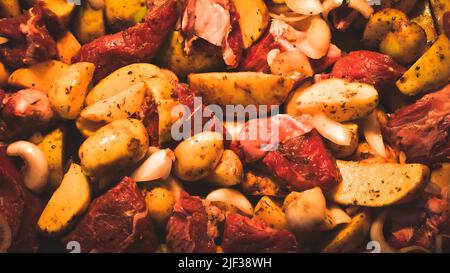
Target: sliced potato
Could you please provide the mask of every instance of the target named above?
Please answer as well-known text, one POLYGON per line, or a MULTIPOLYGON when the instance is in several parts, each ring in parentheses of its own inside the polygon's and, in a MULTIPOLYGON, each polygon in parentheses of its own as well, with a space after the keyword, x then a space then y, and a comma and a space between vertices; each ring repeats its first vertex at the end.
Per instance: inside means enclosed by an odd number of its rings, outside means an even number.
POLYGON ((100 81, 95 87, 91 89, 86 98, 86 104, 87 106, 91 105, 96 102, 106 99, 119 93, 137 83, 142 80, 155 77, 159 75, 161 71, 158 67, 151 64, 143 63, 136 63, 121 68, 113 72, 109 75, 100 81))
POLYGON ((366 116, 377 107, 379 98, 377 90, 371 85, 360 83, 352 83, 342 79, 327 79, 314 84, 305 89, 301 88, 297 91, 300 94, 294 94, 295 102, 288 102, 288 104, 295 103, 297 108, 295 112, 292 109, 290 114, 313 114, 319 111, 326 113, 330 117, 340 122, 348 121, 358 119, 366 116))
POLYGON ((231 150, 228 149, 224 151, 222 156, 217 166, 214 170, 209 176, 204 179, 207 181, 222 187, 228 187, 236 185, 241 183, 243 179, 243 165, 238 156, 231 150))
POLYGON ((69 170, 64 176, 63 180, 57 190, 55 191, 47 204, 38 221, 38 229, 43 233, 47 235, 54 235, 62 232, 68 228, 73 221, 75 217, 83 213, 87 208, 91 200, 90 187, 88 179, 83 173, 80 166, 76 164, 72 164, 69 169, 69 170))
POLYGON ((53 108, 62 118, 71 120, 76 119, 83 107, 88 87, 92 79, 95 68, 94 63, 82 62, 75 63, 66 68, 63 72, 54 82, 48 94, 50 102, 53 108))
POLYGON ((271 198, 267 196, 263 196, 259 201, 255 207, 255 217, 259 218, 265 222, 271 227, 277 229, 286 229, 286 220, 285 215, 281 207, 274 202, 271 198))
POLYGON ((85 174, 89 176, 100 177, 106 174, 110 176, 124 171, 132 167, 144 157, 148 149, 148 137, 146 129, 140 120, 133 119, 120 119, 112 122, 104 126, 97 131, 83 142, 79 149, 79 156, 81 165, 85 174))
POLYGON ((92 122, 84 119, 80 117, 78 117, 75 122, 75 124, 80 133, 86 138, 91 136, 99 129, 105 125, 102 123, 92 122))
MULTIPOLYGON (((46 6, 51 12, 55 14, 57 20, 59 25, 58 26, 59 29, 65 29, 69 22, 75 9, 75 5, 73 1, 61 0, 39 0, 44 2, 46 6)), ((30 6, 33 6, 37 1, 37 0, 26 0, 30 6)))
POLYGON ((80 113, 80 118, 95 123, 108 123, 116 120, 128 118, 139 111, 144 100, 144 97, 146 93, 146 88, 144 84, 140 82, 117 94, 108 98, 97 102, 83 109, 80 113))
POLYGON ((72 62, 72 58, 77 54, 81 47, 80 43, 78 41, 74 35, 69 31, 67 30, 60 36, 56 42, 56 44, 58 55, 58 59, 63 62, 67 64, 71 64, 72 62))
POLYGON ((5 87, 8 83, 8 79, 10 76, 10 75, 9 71, 5 68, 4 64, 0 62, 0 87, 5 87))
POLYGON ((239 15, 239 24, 241 29, 243 40, 243 44, 245 49, 250 47, 254 42, 258 40, 265 31, 269 23, 270 18, 268 8, 263 0, 232 0, 233 3, 239 15))
POLYGON ((380 52, 389 56, 400 63, 407 64, 414 62, 422 53, 426 47, 427 43, 427 37, 425 31, 417 23, 407 21, 394 22, 392 30, 387 33, 385 37, 381 41, 380 46, 380 52))
POLYGON ((337 163, 342 175, 342 182, 331 192, 330 197, 334 202, 343 205, 355 205, 371 207, 379 207, 397 204, 414 196, 428 182, 429 170, 427 166, 420 164, 373 163, 339 161, 337 163))
POLYGON ((164 227, 172 214, 173 208, 176 202, 174 197, 171 191, 165 187, 157 186, 148 191, 145 196, 146 205, 149 212, 150 216, 155 223, 160 227, 164 227))
POLYGON ((446 12, 450 12, 450 2, 447 0, 430 0, 432 11, 437 22, 441 34, 444 33, 444 15, 446 12))
POLYGON ((203 98, 206 103, 212 103, 220 105, 250 105, 254 104, 271 105, 277 105, 283 103, 291 90, 293 86, 293 82, 280 76, 255 72, 222 72, 218 73, 189 74, 189 83, 203 98))
POLYGON ((219 70, 220 68, 225 67, 220 53, 216 54, 200 50, 194 50, 192 54, 188 56, 184 53, 184 42, 179 31, 174 31, 168 39, 166 44, 162 48, 158 61, 161 66, 169 69, 179 76, 184 77, 191 73, 196 73, 219 70))
POLYGON ((396 85, 401 92, 408 96, 412 96, 436 89, 448 83, 450 78, 450 40, 445 34, 441 34, 434 44, 412 65, 396 83, 396 85))
POLYGON ((367 236, 368 235, 371 223, 371 215, 369 210, 366 209, 353 216, 351 222, 341 227, 334 233, 332 238, 327 243, 321 252, 330 253, 341 253, 350 252, 361 246, 367 236))
POLYGON ((0 18, 7 18, 14 17, 20 15, 21 11, 19 0, 4 0, 0 1, 0 18))
POLYGON ((370 18, 365 28, 363 36, 363 41, 366 46, 372 48, 376 48, 379 44, 384 36, 388 33, 396 21, 408 21, 407 15, 403 12, 399 10, 390 8, 385 8, 373 14, 370 18))
POLYGON ((42 151, 47 159, 49 170, 49 182, 52 189, 56 189, 60 184, 62 180, 63 176, 63 167, 65 139, 65 134, 63 128, 57 128, 43 137, 42 141, 37 145, 42 151))
POLYGON ((438 36, 436 29, 437 29, 434 22, 433 17, 430 6, 429 1, 420 1, 418 7, 413 13, 410 20, 418 24, 423 28, 426 33, 427 37, 427 46, 431 46, 437 38, 438 36))
POLYGON ((435 169, 431 172, 430 182, 440 186, 442 188, 447 187, 445 186, 450 186, 450 163, 442 163, 440 167, 441 168, 435 169))
POLYGON ((9 76, 8 80, 8 84, 16 87, 37 89, 46 93, 48 93, 53 83, 63 72, 68 66, 68 65, 62 62, 54 60, 49 60, 28 67, 20 68, 16 70, 9 76))
POLYGON ((332 142, 328 140, 324 140, 327 146, 331 151, 333 155, 337 158, 345 158, 353 154, 357 148, 359 143, 358 124, 356 123, 348 123, 343 125, 350 130, 352 134, 351 141, 350 145, 344 146, 346 145, 339 145, 332 142))
POLYGON ((219 162, 223 152, 223 139, 221 133, 205 131, 197 134, 181 142, 174 151, 176 159, 173 170, 176 176, 182 180, 191 181, 195 181, 204 178, 214 170, 219 162))
POLYGON ((142 20, 147 10, 146 0, 105 0, 105 14, 108 25, 113 31, 119 31, 134 25, 142 20))
POLYGON ((158 143, 163 144, 168 142, 172 140, 171 131, 172 126, 179 118, 175 115, 172 116, 172 109, 176 106, 180 104, 175 98, 176 96, 175 91, 175 87, 172 82, 169 81, 162 78, 151 78, 149 79, 145 79, 144 82, 147 87, 147 95, 151 97, 156 108, 158 115, 158 143))
POLYGON ((78 10, 76 15, 73 21, 73 30, 75 35, 79 41, 83 44, 87 43, 95 39, 104 35, 106 31, 105 26, 105 22, 103 14, 103 9, 96 10, 90 7, 89 3, 87 1, 83 1, 82 6, 78 10))

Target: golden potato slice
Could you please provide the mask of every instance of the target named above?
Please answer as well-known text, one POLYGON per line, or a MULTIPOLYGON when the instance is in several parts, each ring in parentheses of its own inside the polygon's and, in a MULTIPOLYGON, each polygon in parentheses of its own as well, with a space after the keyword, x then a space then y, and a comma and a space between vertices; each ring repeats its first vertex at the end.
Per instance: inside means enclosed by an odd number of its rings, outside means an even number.
POLYGON ((342 182, 333 190, 329 196, 334 202, 343 205, 356 205, 370 207, 379 207, 397 204, 414 196, 428 181, 429 173, 429 169, 426 165, 418 164, 375 163, 337 161, 338 166, 342 175, 342 182))
POLYGON ((60 233, 68 228, 73 221, 75 217, 83 213, 87 208, 91 200, 90 187, 88 179, 83 173, 80 166, 76 164, 72 164, 69 169, 69 170, 64 176, 63 180, 57 190, 55 191, 47 204, 38 221, 38 229, 43 233, 47 235, 54 235, 60 233))
POLYGON ((165 187, 157 186, 148 191, 145 196, 146 205, 149 212, 150 216, 155 223, 160 227, 164 227, 172 214, 173 208, 175 204, 175 199, 171 191, 165 187))
POLYGON ((243 165, 238 156, 231 150, 228 149, 224 151, 222 156, 217 166, 214 170, 209 176, 204 179, 207 181, 222 187, 228 187, 236 185, 241 183, 243 179, 243 165))
POLYGON ((265 31, 269 23, 270 18, 268 8, 263 0, 232 0, 233 3, 236 9, 239 14, 239 24, 241 29, 243 40, 243 44, 245 49, 250 47, 265 31))
POLYGON ((403 12, 399 10, 390 8, 386 8, 377 12, 371 16, 365 28, 363 36, 363 43, 368 47, 372 48, 376 48, 379 44, 382 39, 391 28, 396 21, 408 21, 407 15, 403 12))
POLYGON ((255 72, 220 72, 216 73, 189 74, 189 83, 204 100, 207 103, 211 103, 221 105, 250 105, 254 104, 271 105, 277 105, 283 103, 291 90, 293 86, 293 82, 280 76, 255 72))
POLYGON ((139 111, 144 100, 144 97, 146 93, 146 87, 142 81, 115 95, 95 103, 83 109, 80 113, 80 118, 85 120, 102 124, 103 123, 108 123, 116 120, 128 118, 139 111))
MULTIPOLYGON (((305 89, 301 88, 296 92, 300 93, 293 96, 294 102, 288 102, 293 109, 292 103, 295 103, 297 109, 295 113, 313 114, 319 111, 324 112, 328 116, 340 122, 348 121, 358 119, 366 116, 375 109, 378 104, 379 97, 376 89, 372 85, 360 83, 354 83, 341 79, 327 79, 314 84, 305 89)), ((290 112, 294 112, 292 109, 290 112)))
POLYGON ((198 73, 210 71, 216 71, 224 67, 222 56, 219 54, 215 54, 200 50, 194 50, 191 55, 187 56, 184 52, 184 41, 179 31, 174 31, 168 39, 166 44, 162 48, 161 52, 158 58, 158 64, 169 69, 179 76, 184 77, 191 73, 198 73))
POLYGON ((366 209, 353 216, 351 222, 341 227, 334 233, 332 238, 327 243, 321 252, 328 253, 343 253, 350 252, 361 246, 367 236, 368 235, 371 223, 371 216, 370 211, 366 209))
POLYGON ((68 66, 68 65, 62 62, 54 60, 49 60, 28 67, 20 68, 16 70, 9 76, 8 80, 8 84, 16 87, 23 88, 30 88, 37 89, 46 93, 48 93, 53 83, 63 72, 68 66))
POLYGON ((271 198, 267 196, 263 196, 259 201, 255 207, 255 217, 259 218, 265 222, 273 228, 278 229, 285 229, 287 225, 286 224, 286 220, 285 215, 281 207, 274 202, 271 198))
POLYGON ((88 106, 93 104, 98 101, 106 99, 119 93, 137 83, 146 79, 155 77, 159 75, 161 71, 158 67, 151 64, 145 63, 136 63, 121 68, 113 72, 109 75, 103 79, 96 85, 91 89, 86 98, 86 105, 88 106))
POLYGON ((72 120, 77 118, 84 105, 84 101, 86 96, 88 87, 92 79, 95 68, 94 63, 84 62, 79 62, 71 65, 62 71, 62 73, 54 82, 48 94, 49 100, 54 110, 64 119, 72 120))
POLYGON ((406 95, 412 96, 436 89, 448 83, 450 78, 450 40, 445 34, 441 34, 434 44, 412 65, 396 83, 396 85, 401 92, 406 95))
POLYGON ((103 9, 96 10, 90 7, 87 1, 83 1, 82 6, 78 8, 77 13, 73 21, 73 30, 75 35, 79 41, 83 44, 87 43, 101 36, 105 35, 106 30, 104 17, 103 13, 103 9))
POLYGON ((43 137, 42 141, 37 145, 42 151, 47 159, 49 171, 49 182, 52 189, 56 189, 60 184, 62 180, 63 176, 63 166, 65 143, 65 131, 61 128, 57 128, 52 131, 43 137))
POLYGON ((122 30, 128 27, 132 26, 141 21, 144 17, 147 10, 146 0, 105 0, 105 14, 108 25, 114 32, 122 30))
POLYGON ((74 35, 69 31, 67 30, 59 37, 56 43, 57 50, 58 54, 58 59, 63 62, 70 65, 72 62, 72 58, 77 54, 81 47, 80 43, 78 41, 74 35))
POLYGON ((223 139, 221 134, 217 132, 212 132, 206 131, 197 134, 183 141, 175 148, 174 152, 176 158, 173 169, 176 176, 182 180, 191 181, 195 181, 204 178, 213 171, 219 162, 224 150, 223 145, 223 139))

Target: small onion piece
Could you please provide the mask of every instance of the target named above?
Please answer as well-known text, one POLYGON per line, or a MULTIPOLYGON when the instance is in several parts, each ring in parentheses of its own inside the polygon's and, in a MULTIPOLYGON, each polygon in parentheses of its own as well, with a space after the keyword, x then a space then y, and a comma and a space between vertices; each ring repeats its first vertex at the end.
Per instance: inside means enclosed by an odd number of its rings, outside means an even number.
POLYGON ((92 9, 97 10, 103 9, 105 5, 105 0, 88 0, 89 5, 92 9))
POLYGON ((267 55, 267 62, 269 66, 272 66, 278 54, 279 55, 281 53, 279 49, 273 49, 269 51, 267 55))
POLYGON ((327 21, 328 21, 328 17, 330 12, 335 9, 339 7, 343 4, 343 0, 325 0, 322 4, 323 8, 322 17, 327 21))
POLYGON ((184 191, 183 187, 180 181, 174 177, 173 176, 169 176, 166 180, 167 185, 171 192, 174 197, 175 203, 179 201, 180 200, 181 192, 184 191))
POLYGON ((286 5, 293 11, 304 15, 314 15, 319 14, 323 11, 322 4, 320 0, 285 0, 286 5))
POLYGON ((374 11, 372 7, 369 4, 367 0, 349 0, 348 3, 348 7, 352 8, 352 9, 356 10, 360 13, 366 18, 368 18, 372 15, 374 11))
POLYGON ((228 188, 221 188, 211 192, 207 195, 206 200, 213 202, 221 202, 229 204, 240 210, 243 213, 248 216, 253 216, 254 210, 252 205, 246 197, 240 192, 236 190, 228 188))
POLYGON ((310 124, 325 138, 336 144, 340 145, 347 146, 351 144, 352 136, 352 132, 346 127, 340 123, 335 121, 322 112, 319 112, 311 116, 310 124))
POLYGON ((159 150, 152 153, 133 173, 131 177, 138 182, 153 181, 159 179, 166 179, 169 177, 172 166, 172 164, 175 159, 173 152, 169 149, 165 149, 163 150, 159 150))
POLYGON ((386 241, 385 239, 384 232, 384 224, 386 220, 389 211, 390 210, 386 209, 380 213, 372 224, 370 228, 370 237, 372 241, 377 241, 380 245, 380 251, 383 253, 393 253, 395 252, 386 241))
POLYGON ((344 210, 339 207, 335 205, 331 205, 328 209, 328 213, 333 217, 333 221, 335 225, 338 225, 351 222, 351 218, 344 210))
POLYGON ((10 227, 6 218, 4 215, 0 214, 0 253, 6 253, 7 251, 10 247, 12 243, 12 236, 10 227))
POLYGON ((331 42, 331 31, 326 21, 319 16, 311 16, 308 29, 304 31, 306 31, 306 39, 300 42, 299 49, 306 55, 310 58, 315 59, 319 59, 325 56, 330 48, 331 42))
POLYGON ((387 158, 386 148, 384 143, 380 125, 377 116, 376 111, 374 111, 362 120, 362 126, 365 138, 370 147, 380 156, 384 158, 387 158))
POLYGON ((443 244, 445 239, 446 240, 449 242, 450 242, 450 235, 441 234, 437 234, 435 238, 435 247, 436 253, 443 253, 444 249, 443 244))
POLYGON ((270 12, 269 14, 271 18, 277 19, 288 23, 294 22, 298 22, 308 18, 310 16, 308 15, 300 15, 300 17, 297 13, 295 16, 291 16, 290 17, 291 13, 282 14, 278 14, 270 12))

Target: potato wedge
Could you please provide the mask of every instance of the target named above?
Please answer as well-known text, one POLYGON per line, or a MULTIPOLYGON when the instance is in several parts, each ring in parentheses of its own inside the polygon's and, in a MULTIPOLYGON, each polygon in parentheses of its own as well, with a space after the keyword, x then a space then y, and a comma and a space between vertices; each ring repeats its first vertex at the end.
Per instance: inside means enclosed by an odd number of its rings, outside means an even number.
POLYGON ((80 166, 76 164, 72 164, 69 169, 69 171, 65 174, 60 186, 58 188, 53 194, 46 206, 37 223, 39 231, 46 235, 55 235, 60 233, 67 229, 73 222, 74 218, 82 214, 87 208, 91 200, 90 187, 88 179, 83 173, 80 166))
POLYGON ((19 0, 4 0, 0 1, 0 18, 8 18, 18 16, 21 12, 21 10, 19 0))
POLYGON ((9 71, 5 68, 4 64, 0 62, 0 87, 5 87, 8 83, 8 79, 10 76, 10 75, 9 71))
POLYGON ((396 83, 396 85, 401 92, 406 95, 412 96, 436 89, 448 83, 450 78, 450 40, 445 34, 441 34, 434 44, 412 65, 396 83))
POLYGON ((58 55, 58 59, 64 63, 69 64, 69 66, 72 62, 72 58, 77 54, 81 47, 80 43, 78 41, 74 35, 69 31, 67 30, 60 36, 56 42, 56 44, 58 55))
POLYGON ((120 119, 112 122, 104 126, 97 131, 83 142, 79 149, 79 156, 81 165, 85 174, 89 176, 100 177, 106 175, 110 176, 124 171, 131 167, 142 159, 143 159, 148 149, 148 137, 146 129, 140 120, 132 119, 120 119))
POLYGON ((57 128, 43 137, 42 141, 37 145, 42 151, 47 159, 49 171, 49 177, 48 177, 51 189, 56 189, 61 183, 63 176, 64 170, 63 170, 65 143, 65 131, 61 128, 57 128))
POLYGON ((427 166, 420 164, 373 163, 355 162, 339 161, 338 159, 337 163, 342 175, 342 182, 331 192, 330 197, 334 202, 343 205, 356 205, 370 207, 379 207, 392 205, 400 203, 414 196, 419 190, 423 188, 428 181, 429 173, 430 172, 427 166))
MULTIPOLYGON (((360 83, 352 83, 342 79, 327 79, 314 84, 305 89, 300 88, 297 92, 300 93, 294 95, 296 107, 296 111, 291 110, 292 114, 312 114, 321 111, 337 121, 342 122, 358 119, 366 116, 377 107, 379 98, 377 90, 371 85, 360 83)), ((287 102, 291 104, 295 102, 287 102)))
POLYGON ((183 141, 175 148, 174 152, 176 159, 173 168, 175 175, 182 180, 191 181, 196 181, 204 178, 214 170, 218 164, 223 153, 223 139, 221 133, 205 131, 197 134, 183 141))
POLYGON ((212 73, 190 74, 188 78, 190 84, 198 93, 206 103, 212 103, 220 105, 250 105, 254 104, 271 105, 277 105, 283 103, 293 86, 293 82, 280 76, 255 72, 225 72, 221 73, 212 73))
POLYGON ((172 140, 171 131, 172 125, 178 120, 178 116, 172 116, 172 109, 180 103, 175 99, 176 96, 175 91, 175 87, 173 83, 161 78, 151 78, 149 79, 145 79, 144 82, 147 88, 147 95, 151 97, 153 101, 156 106, 158 115, 158 143, 163 144, 168 142, 172 140))
POLYGON ((269 23, 270 18, 268 8, 263 0, 232 0, 233 3, 239 15, 239 24, 241 29, 243 40, 243 44, 245 49, 249 48, 254 42, 258 40, 265 31, 269 23))
POLYGON ((171 191, 164 187, 158 186, 153 188, 146 192, 145 197, 146 204, 151 218, 159 227, 164 227, 167 223, 168 220, 172 214, 173 208, 176 202, 174 197, 171 191))
MULTIPOLYGON (((66 28, 72 16, 75 9, 75 5, 73 1, 72 2, 65 0, 39 0, 44 2, 47 8, 56 15, 56 17, 58 24, 58 29, 62 30, 66 28)), ((37 1, 38 0, 26 0, 30 6, 33 6, 37 1)))
POLYGON ((241 185, 242 190, 245 194, 252 195, 264 195, 277 197, 281 197, 287 194, 286 190, 280 186, 284 182, 279 181, 275 178, 271 176, 264 174, 259 171, 255 170, 248 170, 245 174, 244 179, 241 185))
POLYGON ((392 30, 388 32, 379 45, 380 52, 389 56, 400 63, 407 64, 414 62, 422 53, 426 47, 427 43, 427 37, 423 28, 414 22, 407 21, 394 22, 392 30))
POLYGON ((81 134, 82 136, 86 137, 86 138, 91 136, 99 129, 103 126, 104 126, 104 124, 95 122, 92 122, 84 119, 80 117, 78 117, 75 122, 75 124, 78 130, 81 134))
POLYGON ((382 39, 393 26, 394 22, 399 21, 408 21, 407 15, 403 12, 399 10, 391 8, 385 8, 373 14, 370 18, 365 28, 363 36, 363 42, 367 47, 371 48, 375 48, 378 46, 382 39))
POLYGON ((368 235, 372 219, 371 215, 369 210, 366 209, 353 216, 351 222, 341 227, 334 233, 332 238, 327 243, 323 248, 321 252, 328 253, 343 253, 350 252, 361 246, 367 236, 368 235))
POLYGON ((223 153, 221 158, 217 166, 214 170, 209 176, 205 178, 205 180, 214 184, 218 186, 224 187, 228 187, 236 185, 241 183, 243 179, 243 165, 239 158, 232 150, 226 149, 223 153))
POLYGON ((80 113, 80 118, 92 122, 102 124, 111 122, 115 120, 128 118, 139 111, 144 100, 144 97, 146 93, 146 86, 141 81, 127 89, 115 95, 103 100, 97 102, 83 109, 80 113))
POLYGON ((436 29, 437 29, 434 22, 433 17, 430 6, 429 1, 420 1, 417 6, 417 7, 413 12, 410 17, 410 21, 414 22, 420 25, 424 30, 427 36, 427 46, 431 46, 437 38, 438 36, 436 29))
POLYGON ((431 173, 430 182, 435 184, 443 188, 447 186, 450 186, 450 163, 442 163, 442 164, 439 169, 434 169, 431 173))
POLYGON ((431 6, 432 11, 434 15, 438 24, 438 28, 439 28, 441 34, 444 33, 444 15, 446 12, 450 12, 450 2, 447 0, 430 0, 431 6))
POLYGON ((87 1, 83 1, 82 6, 78 10, 73 21, 73 30, 75 35, 79 41, 83 44, 87 43, 101 36, 105 35, 106 30, 104 17, 103 14, 103 9, 96 10, 90 7, 87 1))
POLYGON ((53 108, 62 118, 70 120, 76 119, 83 107, 88 87, 92 79, 95 68, 94 63, 80 62, 71 65, 63 71, 63 72, 54 82, 48 94, 50 102, 53 108))
POLYGON ((135 84, 144 79, 151 78, 159 76, 161 71, 158 67, 151 64, 143 63, 137 63, 135 64, 129 65, 121 68, 115 71, 103 79, 91 89, 86 98, 86 105, 89 106, 93 104, 98 101, 106 99, 119 93, 135 84))
POLYGON ((146 0, 105 0, 105 14, 108 25, 114 32, 116 32, 139 23, 144 17, 147 10, 146 0))
POLYGON ((25 88, 30 88, 37 89, 46 93, 48 93, 51 87, 54 82, 63 72, 68 66, 68 65, 62 62, 54 60, 51 60, 32 65, 28 67, 20 68, 12 72, 8 79, 8 84, 16 87, 25 88))
POLYGON ((356 123, 348 123, 343 125, 350 130, 352 134, 351 141, 350 145, 347 146, 341 145, 336 144, 328 140, 325 140, 325 142, 326 146, 330 149, 332 153, 336 158, 341 158, 339 159, 345 158, 353 154, 357 148, 359 143, 358 124, 356 123))
POLYGON ((168 68, 180 77, 185 77, 191 73, 197 73, 220 70, 224 65, 221 55, 199 50, 194 50, 192 54, 188 56, 184 52, 184 43, 179 31, 174 31, 168 39, 166 44, 162 48, 160 55, 157 62, 162 67, 168 68))
POLYGON ((271 227, 277 229, 286 229, 286 220, 285 215, 281 207, 274 202, 271 198, 267 196, 263 196, 259 201, 255 207, 255 217, 260 219, 267 223, 271 227))

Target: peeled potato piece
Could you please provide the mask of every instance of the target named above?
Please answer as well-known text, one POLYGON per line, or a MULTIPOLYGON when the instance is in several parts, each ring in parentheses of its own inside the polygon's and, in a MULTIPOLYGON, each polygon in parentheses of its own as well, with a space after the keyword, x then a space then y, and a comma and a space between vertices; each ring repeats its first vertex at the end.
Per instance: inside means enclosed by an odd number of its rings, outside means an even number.
POLYGON ((426 165, 418 164, 375 163, 337 161, 342 177, 342 182, 337 185, 335 189, 331 192, 329 197, 336 203, 343 205, 356 205, 370 207, 380 207, 394 205, 406 201, 415 196, 418 191, 424 187, 428 180, 429 173, 429 169, 426 165))
POLYGON ((83 173, 80 166, 76 164, 72 164, 69 169, 69 170, 64 176, 63 180, 57 190, 55 191, 47 204, 38 221, 38 229, 43 233, 47 235, 54 235, 66 230, 73 221, 75 217, 83 213, 87 208, 91 199, 89 182, 87 177, 83 173))

